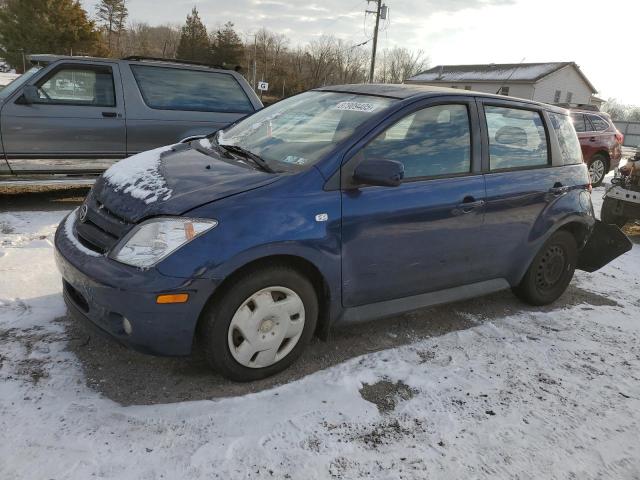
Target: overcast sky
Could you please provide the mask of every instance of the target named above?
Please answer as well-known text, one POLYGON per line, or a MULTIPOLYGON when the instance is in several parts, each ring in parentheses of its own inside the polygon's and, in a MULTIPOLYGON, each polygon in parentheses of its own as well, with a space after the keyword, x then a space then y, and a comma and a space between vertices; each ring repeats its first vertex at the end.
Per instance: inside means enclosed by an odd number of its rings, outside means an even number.
MULTIPOLYGON (((624 103, 640 105, 640 5, 636 0, 481 0, 385 0, 389 8, 389 17, 382 27, 378 48, 400 46, 423 51, 430 57, 432 66, 443 64, 501 63, 536 62, 575 61, 599 91, 598 95, 604 98, 614 97, 624 103)), ((182 24, 193 6, 197 7, 207 27, 213 29, 227 21, 232 21, 240 33, 248 34, 262 27, 286 34, 293 44, 303 44, 322 34, 332 34, 355 44, 372 37, 373 17, 364 15, 365 0, 238 0, 127 0, 131 20, 154 24, 169 23, 182 24)), ((81 0, 92 15, 97 0, 81 0)))

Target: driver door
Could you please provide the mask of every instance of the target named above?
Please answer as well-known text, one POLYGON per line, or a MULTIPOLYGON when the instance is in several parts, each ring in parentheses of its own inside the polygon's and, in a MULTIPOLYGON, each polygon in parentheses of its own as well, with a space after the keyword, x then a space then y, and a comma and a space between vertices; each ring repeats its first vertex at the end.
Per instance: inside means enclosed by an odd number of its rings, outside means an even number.
POLYGON ((377 135, 343 166, 342 213, 342 246, 343 298, 344 306, 351 307, 416 295, 471 283, 479 279, 474 257, 480 253, 477 248, 477 233, 483 222, 485 186, 480 170, 480 143, 475 102, 457 97, 450 102, 429 103, 399 118, 388 128, 377 135), (399 187, 368 186, 347 184, 356 165, 368 159, 397 160, 405 165, 405 178, 399 187))
POLYGON ((13 172, 17 174, 46 173, 97 173, 107 168, 118 159, 126 157, 126 130, 122 90, 117 63, 85 64, 75 62, 56 66, 35 82, 40 96, 35 103, 27 103, 21 94, 5 105, 1 116, 3 140, 6 158, 13 172))

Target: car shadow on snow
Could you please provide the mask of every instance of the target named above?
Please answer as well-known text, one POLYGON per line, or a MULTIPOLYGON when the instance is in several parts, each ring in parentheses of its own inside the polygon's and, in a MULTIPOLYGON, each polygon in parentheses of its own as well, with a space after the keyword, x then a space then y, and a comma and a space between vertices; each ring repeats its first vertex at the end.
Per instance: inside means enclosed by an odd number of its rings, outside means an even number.
POLYGON ((56 319, 66 327, 69 348, 80 361, 89 387, 122 405, 168 403, 244 395, 287 383, 357 356, 412 343, 420 340, 470 328, 480 321, 488 321, 525 311, 550 311, 581 304, 596 306, 617 306, 617 303, 603 296, 582 289, 572 284, 564 295, 551 307, 532 308, 522 304, 508 291, 442 306, 425 309, 388 319, 335 328, 328 343, 315 338, 298 362, 284 372, 267 379, 251 383, 235 383, 227 380, 209 369, 201 353, 196 351, 191 357, 172 358, 148 356, 129 350, 112 340, 93 333, 67 316, 56 319))

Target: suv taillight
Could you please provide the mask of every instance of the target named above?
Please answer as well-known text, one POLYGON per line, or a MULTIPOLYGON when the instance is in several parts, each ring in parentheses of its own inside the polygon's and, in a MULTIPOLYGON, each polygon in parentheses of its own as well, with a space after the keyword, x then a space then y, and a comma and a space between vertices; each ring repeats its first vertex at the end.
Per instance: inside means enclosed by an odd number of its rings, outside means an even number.
POLYGON ((622 145, 624 142, 624 136, 620 131, 616 130, 616 132, 614 135, 615 138, 618 143, 622 145))

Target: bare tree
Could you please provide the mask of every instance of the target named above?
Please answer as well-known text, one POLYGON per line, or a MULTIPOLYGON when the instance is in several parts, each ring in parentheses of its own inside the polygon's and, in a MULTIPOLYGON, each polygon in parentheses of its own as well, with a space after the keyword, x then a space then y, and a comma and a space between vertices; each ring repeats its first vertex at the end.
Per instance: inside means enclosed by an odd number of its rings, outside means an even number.
POLYGON ((180 40, 181 33, 179 27, 169 25, 151 26, 143 22, 131 22, 122 37, 121 44, 121 50, 123 55, 138 55, 169 58, 175 58, 178 44, 180 40))
POLYGON ((405 80, 428 68, 429 60, 424 54, 423 50, 413 51, 413 52, 403 47, 396 47, 392 49, 385 49, 382 53, 380 62, 376 72, 376 81, 383 83, 401 83, 405 80))
POLYGON ((101 0, 96 8, 96 15, 101 25, 107 40, 107 47, 110 52, 114 49, 119 50, 121 36, 125 29, 125 24, 128 14, 128 10, 126 4, 126 0, 101 0), (115 35, 115 44, 112 40, 115 35))

